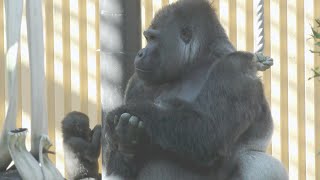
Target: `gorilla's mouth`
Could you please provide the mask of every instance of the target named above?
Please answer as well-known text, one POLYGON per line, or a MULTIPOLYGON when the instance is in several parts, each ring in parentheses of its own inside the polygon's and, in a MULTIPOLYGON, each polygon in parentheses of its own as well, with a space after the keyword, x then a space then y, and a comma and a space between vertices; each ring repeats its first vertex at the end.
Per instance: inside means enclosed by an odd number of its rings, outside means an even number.
POLYGON ((150 73, 153 71, 151 69, 147 69, 135 68, 137 72, 144 73, 150 73))

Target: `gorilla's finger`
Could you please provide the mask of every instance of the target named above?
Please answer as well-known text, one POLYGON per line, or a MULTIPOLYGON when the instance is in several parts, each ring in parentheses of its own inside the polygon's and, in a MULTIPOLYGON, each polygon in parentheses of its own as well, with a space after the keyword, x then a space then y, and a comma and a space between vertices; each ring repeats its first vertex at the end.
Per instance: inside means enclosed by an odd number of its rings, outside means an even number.
POLYGON ((138 128, 142 129, 143 127, 144 129, 144 124, 141 120, 138 125, 138 128))
POLYGON ((123 113, 122 115, 121 113, 120 119, 125 119, 127 120, 132 116, 128 113, 123 113))
POLYGON ((136 144, 139 137, 138 135, 139 135, 137 131, 139 119, 135 116, 131 116, 129 120, 127 132, 129 134, 127 135, 130 142, 134 144, 136 144))
POLYGON ((124 128, 128 125, 129 118, 132 116, 128 113, 124 113, 120 116, 119 121, 116 127, 116 130, 122 130, 123 132, 124 128))
POLYGON ((130 117, 129 121, 129 125, 136 126, 137 126, 139 121, 137 117, 135 116, 131 116, 133 117, 130 117))

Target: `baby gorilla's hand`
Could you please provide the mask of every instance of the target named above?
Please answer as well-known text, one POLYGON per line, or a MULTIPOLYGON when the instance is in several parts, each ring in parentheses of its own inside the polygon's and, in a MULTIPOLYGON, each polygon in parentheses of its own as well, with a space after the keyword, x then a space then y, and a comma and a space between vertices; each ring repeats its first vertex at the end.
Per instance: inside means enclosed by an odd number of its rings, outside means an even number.
POLYGON ((114 118, 115 131, 116 139, 119 144, 118 145, 118 150, 121 152, 130 154, 134 154, 139 146, 140 143, 145 139, 144 132, 144 126, 143 122, 138 119, 137 117, 133 116, 128 113, 122 113, 120 117, 116 116, 114 118))

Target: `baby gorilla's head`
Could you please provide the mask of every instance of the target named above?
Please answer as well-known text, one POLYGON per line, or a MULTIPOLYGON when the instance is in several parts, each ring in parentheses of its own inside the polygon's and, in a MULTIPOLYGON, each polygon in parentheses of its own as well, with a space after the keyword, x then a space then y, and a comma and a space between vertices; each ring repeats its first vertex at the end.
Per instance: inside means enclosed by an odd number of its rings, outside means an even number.
POLYGON ((64 140, 65 140, 71 137, 80 137, 88 141, 90 140, 90 136, 91 130, 89 126, 89 119, 87 115, 83 113, 75 111, 68 113, 65 117, 62 122, 62 128, 63 136, 64 140))

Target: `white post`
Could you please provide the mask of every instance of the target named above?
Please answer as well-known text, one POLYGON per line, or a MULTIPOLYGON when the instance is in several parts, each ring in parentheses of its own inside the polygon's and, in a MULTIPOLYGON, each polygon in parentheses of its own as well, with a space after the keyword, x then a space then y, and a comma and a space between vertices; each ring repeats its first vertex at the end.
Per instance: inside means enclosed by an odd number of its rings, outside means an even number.
POLYGON ((27 27, 28 39, 29 54, 31 77, 31 102, 32 106, 31 123, 31 153, 37 158, 39 154, 39 147, 40 139, 42 134, 47 134, 48 130, 48 125, 46 97, 44 63, 44 49, 43 32, 42 5, 41 0, 27 0, 26 3, 27 27))
POLYGON ((21 20, 22 16, 23 4, 23 0, 5 0, 6 25, 6 34, 7 46, 6 61, 8 73, 9 87, 8 85, 9 103, 8 108, 3 126, 3 130, 0 139, 0 171, 5 170, 10 163, 11 159, 7 145, 7 135, 9 131, 16 128, 16 124, 18 93, 17 60, 20 38, 21 20))

